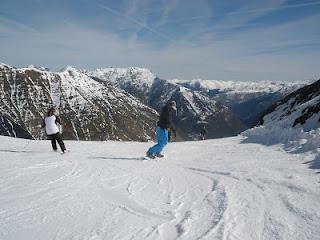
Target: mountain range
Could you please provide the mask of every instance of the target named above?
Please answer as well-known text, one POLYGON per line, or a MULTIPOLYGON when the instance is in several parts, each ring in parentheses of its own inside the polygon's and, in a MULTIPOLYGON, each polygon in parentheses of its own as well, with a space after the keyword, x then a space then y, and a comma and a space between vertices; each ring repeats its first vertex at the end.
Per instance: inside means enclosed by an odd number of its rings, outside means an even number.
POLYGON ((63 131, 65 139, 92 140, 124 140, 147 141, 154 139, 154 131, 161 108, 169 101, 177 101, 177 111, 174 117, 174 126, 177 131, 176 140, 195 140, 199 138, 199 133, 202 128, 207 128, 207 138, 234 136, 252 126, 273 103, 281 99, 291 92, 301 87, 305 83, 286 83, 265 81, 261 82, 244 82, 205 80, 169 80, 159 78, 149 70, 144 68, 105 68, 92 71, 66 67, 58 72, 52 72, 47 69, 32 66, 25 68, 17 68, 4 64, 0 64, 0 109, 1 113, 0 134, 5 135, 41 139, 45 137, 41 126, 42 119, 45 115, 48 107, 53 106, 58 110, 64 124, 63 131))

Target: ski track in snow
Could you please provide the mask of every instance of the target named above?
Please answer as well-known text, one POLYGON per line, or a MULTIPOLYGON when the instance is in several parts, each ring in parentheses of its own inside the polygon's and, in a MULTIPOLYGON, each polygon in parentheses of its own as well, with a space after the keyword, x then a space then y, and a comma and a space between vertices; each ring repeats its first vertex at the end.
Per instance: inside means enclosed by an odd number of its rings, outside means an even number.
POLYGON ((319 176, 303 164, 303 156, 285 153, 274 147, 267 147, 256 144, 241 144, 242 137, 238 137, 198 142, 175 143, 169 144, 165 150, 166 158, 146 161, 142 155, 152 143, 116 142, 78 142, 66 141, 66 146, 72 150, 66 154, 50 151, 50 141, 31 141, 4 137, 0 137, 1 146, 0 153, 0 239, 7 240, 32 239, 169 239, 216 239, 220 240, 293 239, 317 239, 320 235, 320 210, 319 176))

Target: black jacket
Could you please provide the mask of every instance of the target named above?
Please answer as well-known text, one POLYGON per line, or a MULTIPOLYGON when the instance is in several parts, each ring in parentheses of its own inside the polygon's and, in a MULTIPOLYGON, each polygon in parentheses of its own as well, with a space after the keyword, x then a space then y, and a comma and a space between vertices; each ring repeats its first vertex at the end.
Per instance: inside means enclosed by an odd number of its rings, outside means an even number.
POLYGON ((163 129, 167 129, 171 127, 172 127, 172 118, 174 111, 169 105, 167 105, 163 107, 161 112, 157 126, 163 129))

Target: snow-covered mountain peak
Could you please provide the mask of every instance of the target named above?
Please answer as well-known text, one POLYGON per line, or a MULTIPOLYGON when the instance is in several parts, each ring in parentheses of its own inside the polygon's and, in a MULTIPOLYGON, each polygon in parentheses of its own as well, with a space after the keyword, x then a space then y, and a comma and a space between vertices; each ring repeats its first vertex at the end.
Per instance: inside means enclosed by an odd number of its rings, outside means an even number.
POLYGON ((78 73, 79 71, 79 70, 72 66, 68 65, 64 67, 58 71, 59 73, 74 72, 78 73))
POLYGON ((221 92, 238 93, 257 93, 261 92, 268 93, 277 92, 286 89, 294 90, 305 85, 309 83, 308 81, 283 82, 265 80, 261 81, 244 81, 208 80, 197 79, 189 80, 184 80, 172 79, 171 81, 178 84, 197 90, 205 89, 206 90, 216 90, 221 92))
POLYGON ((133 82, 136 84, 134 85, 146 86, 150 87, 156 77, 156 75, 152 73, 149 69, 145 68, 134 67, 126 68, 114 68, 110 67, 112 68, 99 68, 95 70, 91 71, 84 71, 86 74, 99 78, 103 80, 107 80, 115 83, 120 81, 123 83, 121 84, 133 82))
POLYGON ((28 65, 28 67, 20 68, 19 69, 23 71, 30 71, 43 72, 41 73, 45 72, 49 72, 50 71, 49 68, 45 67, 41 67, 33 65, 28 65))
POLYGON ((6 64, 1 62, 0 63, 0 68, 4 68, 5 67, 10 68, 12 67, 6 64))
POLYGON ((18 69, 23 72, 28 71, 34 71, 42 73, 43 72, 49 72, 50 70, 49 68, 45 67, 41 67, 33 65, 29 65, 26 67, 21 67, 21 68, 19 67, 11 66, 7 64, 3 63, 0 62, 0 69, 5 69, 3 68, 12 69, 18 69))

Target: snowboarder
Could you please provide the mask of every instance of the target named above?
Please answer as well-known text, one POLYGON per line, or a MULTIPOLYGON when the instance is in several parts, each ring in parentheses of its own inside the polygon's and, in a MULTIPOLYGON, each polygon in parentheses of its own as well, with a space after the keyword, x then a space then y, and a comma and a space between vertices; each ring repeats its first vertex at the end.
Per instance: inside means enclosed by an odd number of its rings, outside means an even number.
POLYGON ((206 127, 204 125, 203 127, 200 131, 200 140, 205 140, 207 133, 206 127))
POLYGON ((51 141, 52 147, 54 151, 57 151, 57 147, 56 142, 57 141, 63 153, 66 151, 66 148, 62 139, 57 123, 61 125, 61 122, 59 117, 55 115, 55 109, 53 108, 49 108, 48 111, 47 116, 44 118, 42 127, 45 128, 46 133, 49 139, 51 139, 51 141))
POLYGON ((168 128, 170 128, 172 124, 172 116, 175 111, 176 113, 176 103, 175 101, 171 101, 163 107, 160 115, 159 120, 157 123, 156 134, 158 143, 149 149, 146 153, 147 157, 154 159, 156 157, 165 157, 161 153, 165 146, 167 145, 168 141, 168 128))

